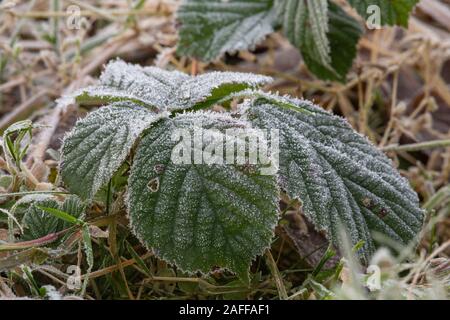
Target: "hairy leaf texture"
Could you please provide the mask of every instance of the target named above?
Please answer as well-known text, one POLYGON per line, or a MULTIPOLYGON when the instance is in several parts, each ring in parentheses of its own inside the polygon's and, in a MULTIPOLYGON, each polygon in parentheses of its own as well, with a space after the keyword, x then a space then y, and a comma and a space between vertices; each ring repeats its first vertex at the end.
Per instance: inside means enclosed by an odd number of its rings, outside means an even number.
POLYGON ((277 3, 277 13, 285 35, 290 41, 294 45, 300 50, 307 66, 311 72, 321 79, 328 80, 344 81, 356 55, 356 46, 362 34, 362 29, 359 23, 332 1, 325 1, 326 5, 315 1, 284 0, 277 3))
POLYGON ((339 227, 345 228, 354 245, 360 240, 366 241, 360 254, 367 260, 374 251, 374 244, 370 232, 379 232, 396 241, 405 244, 413 240, 421 229, 423 221, 423 212, 419 207, 418 195, 410 188, 408 181, 397 172, 388 158, 365 138, 353 130, 346 121, 323 110, 307 101, 270 95, 256 99, 247 110, 247 116, 255 127, 280 130, 280 184, 290 197, 300 199, 303 204, 303 211, 319 230, 325 231, 335 244, 339 244, 339 227))
POLYGON ((57 198, 50 195, 28 195, 17 201, 13 209, 14 215, 22 215, 22 222, 24 229, 24 233, 21 237, 21 240, 25 241, 37 239, 53 233, 59 232, 71 226, 70 224, 43 210, 38 207, 43 207, 57 209, 61 210, 76 218, 83 219, 86 207, 86 206, 77 196, 69 196, 61 203, 57 198))
MULTIPOLYGON (((227 135, 226 129, 250 129, 249 123, 237 120, 228 115, 209 112, 179 114, 174 118, 161 121, 148 132, 139 144, 129 179, 129 197, 128 202, 131 227, 138 238, 160 257, 186 271, 208 273, 215 267, 222 267, 238 273, 241 278, 247 278, 250 262, 266 248, 270 246, 274 228, 277 222, 278 196, 276 177, 268 175, 259 175, 259 165, 246 166, 221 164, 175 164, 171 159, 171 154, 180 141, 171 139, 174 130, 181 129, 193 134, 198 127, 216 130, 216 137, 225 139, 227 135)), ((190 146, 192 143, 180 140, 190 146)), ((202 143, 197 149, 205 147, 202 143)))
POLYGON ((257 88, 272 81, 270 77, 245 73, 217 72, 206 73, 198 76, 192 76, 176 71, 169 71, 154 67, 142 67, 138 65, 129 64, 120 60, 115 60, 107 65, 101 76, 99 85, 90 87, 80 90, 73 95, 78 103, 85 104, 106 104, 118 101, 130 101, 147 107, 156 112, 166 110, 170 111, 190 108, 197 109, 207 107, 233 93, 250 88, 257 88))
POLYGON ((381 10, 379 11, 382 25, 396 25, 407 26, 409 16, 412 10, 419 0, 348 0, 351 6, 353 6, 357 11, 364 19, 368 18, 376 12, 369 9, 372 7, 376 6, 381 10))
POLYGON ((156 114, 141 106, 128 102, 117 102, 107 107, 103 107, 91 113, 86 117, 78 121, 72 131, 65 137, 62 148, 61 176, 63 181, 70 191, 85 199, 91 199, 102 186, 108 183, 111 178, 128 156, 130 150, 143 131, 149 127, 153 122, 160 118, 162 114, 156 114))
POLYGON ((178 10, 178 18, 181 24, 179 32, 180 39, 178 45, 178 53, 189 56, 204 59, 202 60, 210 61, 227 52, 233 52, 241 50, 246 50, 253 47, 263 40, 266 36, 274 31, 273 26, 275 22, 275 11, 273 7, 273 0, 231 0, 227 1, 217 0, 186 0, 178 10))

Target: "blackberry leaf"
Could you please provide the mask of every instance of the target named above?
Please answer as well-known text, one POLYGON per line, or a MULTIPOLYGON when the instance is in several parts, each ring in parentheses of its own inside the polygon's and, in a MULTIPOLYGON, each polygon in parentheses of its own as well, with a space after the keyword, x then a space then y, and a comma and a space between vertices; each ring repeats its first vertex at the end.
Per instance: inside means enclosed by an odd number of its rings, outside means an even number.
POLYGON ((423 212, 419 207, 418 195, 411 189, 407 180, 399 175, 388 158, 365 138, 354 131, 345 120, 326 112, 307 101, 269 95, 264 98, 257 98, 247 110, 247 116, 255 127, 280 130, 280 184, 290 197, 300 199, 303 204, 303 211, 319 230, 324 231, 335 244, 339 244, 339 228, 341 224, 347 230, 354 245, 362 239, 366 242, 360 253, 367 261, 375 246, 371 236, 371 231, 377 231, 396 241, 405 244, 413 240, 421 229, 423 221, 423 212))
POLYGON ((292 44, 298 47, 309 70, 319 78, 325 80, 344 81, 356 55, 356 46, 362 34, 362 29, 357 21, 348 15, 337 5, 331 1, 322 1, 325 3, 314 1, 285 0, 277 3, 277 13, 285 34, 292 44))
POLYGON ((57 209, 65 212, 78 219, 84 219, 84 214, 87 206, 77 197, 73 195, 67 197, 62 203, 55 197, 48 195, 28 195, 19 200, 15 205, 13 210, 15 215, 19 214, 23 215, 22 222, 24 226, 24 233, 21 239, 25 241, 37 239, 53 233, 61 231, 71 226, 70 224, 47 212, 41 207, 57 209))
POLYGON ((58 209, 59 203, 54 199, 49 197, 49 198, 31 202, 26 210, 23 218, 22 223, 24 227, 24 233, 22 237, 23 240, 26 241, 40 238, 52 233, 55 233, 62 230, 63 221, 39 208, 37 206, 41 206, 58 209))
MULTIPOLYGON (((228 115, 209 112, 184 113, 172 119, 163 120, 149 130, 140 143, 130 172, 128 205, 131 226, 135 235, 148 247, 153 249, 156 255, 186 271, 208 273, 215 267, 222 267, 235 272, 243 279, 247 279, 250 262, 266 248, 270 246, 274 228, 277 222, 278 196, 276 177, 267 175, 260 175, 258 170, 261 166, 255 165, 250 169, 236 165, 202 164, 174 164, 170 157, 178 142, 170 138, 175 129, 182 129, 193 134, 198 127, 216 130, 216 137, 225 139, 227 135, 226 129, 250 129, 249 124, 243 121, 237 120, 228 115)), ((194 147, 198 150, 206 145, 194 147)))
POLYGON ((103 107, 91 113, 85 118, 77 122, 73 130, 65 137, 62 148, 61 176, 63 181, 70 191, 78 195, 83 199, 91 199, 102 186, 106 184, 128 156, 130 150, 143 131, 165 114, 156 114, 145 108, 129 102, 117 102, 107 107, 103 107))
POLYGON ((275 22, 275 11, 273 7, 273 0, 231 0, 227 1, 217 0, 186 0, 181 6, 178 11, 178 19, 181 23, 181 27, 179 31, 179 41, 177 50, 179 54, 198 58, 208 61, 213 60, 226 52, 232 52, 242 50, 246 50, 255 46, 265 38, 266 36, 274 31, 273 26, 275 22))
POLYGON ((194 77, 177 71, 168 71, 154 67, 143 67, 116 60, 108 64, 101 76, 99 85, 82 89, 72 95, 79 104, 106 104, 119 101, 128 101, 145 106, 156 112, 166 110, 195 109, 207 107, 233 93, 246 89, 259 87, 268 83, 273 79, 265 76, 242 73, 220 72, 211 72, 194 77))

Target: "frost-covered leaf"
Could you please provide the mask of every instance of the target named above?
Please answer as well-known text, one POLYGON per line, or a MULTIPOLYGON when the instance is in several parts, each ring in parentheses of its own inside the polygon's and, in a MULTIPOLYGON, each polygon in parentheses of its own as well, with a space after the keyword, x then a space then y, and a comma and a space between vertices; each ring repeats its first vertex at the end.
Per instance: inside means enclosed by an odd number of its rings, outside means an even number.
POLYGON ((263 40, 266 36, 274 31, 273 26, 275 22, 275 11, 273 7, 273 0, 231 0, 227 1, 217 0, 185 0, 178 10, 178 18, 181 24, 179 34, 178 53, 189 56, 200 58, 206 61, 210 61, 218 57, 226 52, 232 52, 242 50, 247 50, 253 47, 263 40))
POLYGON ((171 110, 194 108, 195 109, 205 108, 211 106, 217 102, 226 98, 237 92, 249 89, 257 88, 271 82, 272 78, 260 75, 246 73, 230 72, 210 72, 193 77, 190 77, 190 79, 182 83, 173 94, 173 98, 169 105, 171 110))
MULTIPOLYGON (((234 119, 230 115, 209 112, 183 113, 172 119, 161 120, 142 139, 138 147, 129 178, 129 195, 128 202, 130 223, 135 235, 148 247, 153 249, 156 255, 186 271, 208 273, 215 267, 223 267, 238 273, 241 278, 247 278, 250 262, 270 244, 277 219, 278 193, 275 176, 261 175, 259 170, 263 165, 201 164, 192 164, 195 160, 195 156, 184 164, 172 161, 172 153, 181 154, 180 146, 191 147, 190 137, 194 138, 193 134, 199 128, 216 130, 213 136, 217 139, 194 145, 197 151, 214 141, 221 141, 230 135, 226 129, 249 129, 249 123, 234 119), (184 130, 185 135, 172 140, 172 134, 177 130, 184 130)), ((248 135, 262 138, 257 133, 250 130, 248 135)), ((191 155, 187 150, 183 155, 191 155)))
POLYGON ((320 78, 326 80, 331 80, 344 81, 347 73, 351 66, 356 55, 356 45, 362 33, 359 23, 332 1, 300 0, 286 0, 277 3, 277 13, 285 35, 290 41, 294 45, 299 48, 306 64, 310 71, 320 78))
POLYGON ((101 76, 99 85, 82 89, 73 95, 79 104, 105 104, 117 101, 129 101, 149 107, 154 111, 163 110, 172 110, 194 108, 194 109, 207 107, 235 92, 250 88, 255 88, 266 84, 271 81, 270 77, 245 73, 213 72, 200 75, 195 77, 176 71, 169 71, 154 67, 142 67, 138 65, 129 64, 119 59, 108 64, 101 76))
POLYGON ((367 139, 354 131, 345 120, 326 112, 307 101, 266 95, 266 98, 257 98, 247 110, 248 118, 256 127, 280 130, 280 184, 290 197, 301 199, 305 215, 314 222, 318 230, 324 230, 333 241, 337 245, 340 224, 346 228, 353 243, 364 240, 365 244, 360 253, 366 259, 374 250, 374 243, 371 237, 371 231, 377 231, 400 243, 408 243, 416 237, 422 226, 423 213, 419 206, 417 194, 410 187, 408 181, 397 172, 390 161, 384 154, 369 143, 367 139))
POLYGON ((309 36, 313 41, 305 43, 304 44, 306 50, 311 50, 310 46, 314 46, 314 50, 315 58, 319 63, 328 68, 331 68, 330 63, 331 63, 330 52, 330 42, 327 36, 329 31, 328 6, 328 0, 307 0, 307 14, 308 18, 307 21, 308 27, 304 29, 305 35, 305 38, 309 38, 305 34, 309 34, 309 36))
POLYGON ((129 102, 118 102, 106 107, 100 108, 77 122, 74 129, 65 137, 62 148, 61 177, 69 190, 84 199, 93 197, 98 190, 109 181, 115 172, 125 160, 131 148, 142 132, 146 129, 155 121, 163 116, 163 114, 156 114, 145 108, 129 102))
POLYGON ((24 228, 24 233, 22 236, 22 240, 26 241, 40 238, 52 233, 62 230, 62 226, 63 222, 56 217, 46 212, 38 207, 39 206, 58 209, 60 204, 53 198, 49 197, 48 198, 34 201, 30 202, 28 207, 25 211, 24 216, 22 220, 22 224, 24 228))
POLYGON ((127 63, 121 60, 114 60, 107 64, 103 72, 100 77, 100 83, 98 87, 91 87, 85 94, 93 97, 102 95, 107 97, 111 97, 115 99, 136 101, 147 106, 155 107, 160 110, 167 109, 173 97, 172 93, 177 90, 179 85, 190 78, 187 74, 177 71, 169 71, 154 67, 143 67, 138 65, 127 63))
POLYGON ((414 7, 420 0, 348 0, 351 6, 353 6, 364 19, 367 19, 378 11, 377 6, 379 10, 382 25, 395 25, 408 26, 408 21, 409 15, 414 7))
POLYGON ((21 161, 25 155, 29 147, 32 135, 32 129, 42 127, 39 125, 34 125, 31 120, 27 119, 13 123, 13 124, 4 130, 2 137, 1 145, 4 151, 5 159, 7 163, 9 170, 20 171, 21 161))
MULTIPOLYGON (((83 220, 85 216, 86 205, 81 199, 76 196, 72 195, 71 195, 66 198, 65 199, 63 203, 60 207, 60 210, 70 215, 75 218, 80 219, 78 220, 83 220)), ((65 221, 63 221, 63 228, 67 228, 71 226, 71 224, 65 221)))
POLYGON ((42 194, 43 195, 28 195, 17 201, 13 208, 13 211, 16 216, 22 216, 22 223, 24 227, 24 233, 20 239, 24 241, 37 239, 53 233, 61 231, 71 226, 71 224, 44 210, 41 208, 50 208, 63 211, 73 217, 83 220, 86 208, 86 204, 82 202, 79 198, 73 195, 68 196, 62 203, 54 196, 42 194))

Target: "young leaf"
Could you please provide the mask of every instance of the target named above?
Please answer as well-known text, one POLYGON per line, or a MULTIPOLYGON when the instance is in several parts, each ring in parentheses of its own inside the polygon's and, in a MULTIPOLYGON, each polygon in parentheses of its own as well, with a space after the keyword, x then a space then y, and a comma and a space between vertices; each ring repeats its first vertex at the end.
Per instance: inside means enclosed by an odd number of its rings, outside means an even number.
POLYGON ((248 119, 258 128, 280 129, 280 184, 290 197, 300 199, 303 204, 303 210, 307 217, 316 225, 317 229, 325 231, 335 244, 338 244, 340 225, 347 229, 353 244, 364 239, 365 244, 360 253, 366 260, 374 250, 374 243, 371 237, 371 231, 377 231, 401 243, 408 243, 416 237, 423 223, 423 212, 419 207, 417 194, 412 190, 405 178, 401 177, 387 157, 351 128, 345 120, 330 114, 306 101, 269 95, 256 99, 247 110, 248 119), (305 110, 310 113, 299 112, 305 110))
MULTIPOLYGON (((130 172, 128 205, 131 226, 135 235, 147 246, 154 249, 156 255, 186 271, 208 273, 215 267, 223 267, 235 272, 243 279, 247 279, 250 262, 270 244, 277 221, 278 194, 275 176, 259 174, 260 165, 243 166, 228 164, 193 164, 187 159, 185 164, 173 163, 172 154, 178 147, 183 146, 190 149, 183 150, 183 155, 191 155, 191 144, 189 138, 201 124, 202 129, 215 130, 215 137, 222 141, 229 137, 228 129, 250 129, 248 123, 234 119, 228 115, 209 112, 183 113, 174 118, 161 121, 153 127, 141 140, 130 172), (172 135, 177 129, 189 133, 189 137, 183 136, 181 141, 173 140, 172 135)), ((202 142, 197 146, 194 140, 194 152, 200 152, 205 146, 202 142)))
POLYGON ((50 207, 42 206, 36 206, 40 209, 70 224, 71 225, 80 225, 84 222, 80 220, 75 217, 72 216, 66 212, 59 209, 50 207))
POLYGON ((108 95, 115 96, 122 99, 126 99, 135 100, 147 106, 155 107, 160 110, 164 110, 170 105, 171 93, 178 89, 179 85, 190 78, 188 75, 178 71, 169 71, 154 67, 140 67, 142 66, 127 63, 121 60, 116 60, 107 64, 100 78, 100 86, 93 90, 103 91, 108 95))
POLYGON ((30 202, 29 206, 26 210, 23 218, 22 223, 24 227, 24 233, 21 240, 26 241, 40 238, 50 234, 55 233, 62 230, 62 221, 55 216, 44 211, 40 206, 44 207, 57 209, 59 207, 59 203, 55 199, 48 197, 49 198, 34 201, 30 202))
MULTIPOLYGON (((65 199, 62 205, 60 206, 62 211, 66 213, 79 220, 83 220, 85 216, 86 207, 86 203, 82 202, 79 197, 72 195, 68 195, 65 199)), ((70 226, 70 224, 66 223, 64 223, 64 227, 66 228, 70 226)))
POLYGON ((168 71, 154 67, 143 67, 126 63, 119 59, 108 64, 101 76, 99 85, 82 89, 73 95, 79 104, 104 104, 116 101, 129 101, 149 107, 154 111, 163 110, 195 109, 207 107, 235 92, 251 88, 257 88, 268 83, 273 79, 265 76, 242 73, 220 72, 212 72, 193 77, 177 71, 168 71))
POLYGON ((32 129, 41 127, 38 125, 33 125, 32 120, 23 120, 14 123, 6 129, 3 133, 2 145, 6 161, 9 168, 11 170, 21 171, 21 160, 25 155, 27 151, 31 141, 32 133, 32 129))
POLYGON ((398 25, 402 26, 407 27, 409 15, 414 7, 420 0, 397 0, 393 1, 381 0, 348 0, 351 6, 353 6, 361 16, 365 19, 367 19, 377 12, 376 10, 371 10, 371 8, 379 8, 380 17, 382 25, 398 25))
POLYGON ((348 15, 337 5, 332 1, 327 1, 327 7, 323 4, 319 5, 322 2, 311 1, 285 0, 277 3, 277 13, 286 36, 292 44, 298 47, 309 70, 321 79, 328 80, 344 81, 356 55, 356 46, 362 34, 362 29, 357 21, 348 15), (325 13, 328 17, 323 17, 325 13), (326 28, 322 27, 325 24, 326 28))
POLYGON ((89 226, 88 224, 84 224, 82 228, 82 230, 83 248, 86 256, 86 260, 88 267, 86 271, 86 275, 82 285, 81 292, 82 297, 85 293, 89 280, 89 276, 94 266, 94 255, 92 247, 92 241, 89 226))
POLYGON ((182 25, 179 32, 178 54, 199 58, 206 61, 210 61, 227 52, 246 50, 255 46, 269 34, 273 32, 273 26, 275 22, 275 11, 273 7, 273 0, 231 0, 227 1, 217 0, 186 0, 181 6, 178 11, 178 19, 182 25))
POLYGON ((21 199, 13 206, 12 210, 16 216, 23 216, 22 221, 24 225, 24 233, 21 240, 27 241, 44 237, 50 234, 58 232, 70 227, 74 223, 79 223, 84 217, 86 206, 79 198, 73 195, 67 197, 62 204, 56 197, 49 195, 27 195, 21 199), (68 220, 72 221, 69 224, 68 220))
POLYGON ((144 108, 130 102, 118 102, 106 107, 101 108, 91 113, 85 118, 77 122, 74 129, 65 137, 62 148, 61 176, 63 181, 70 191, 85 199, 93 197, 99 189, 109 181, 115 172, 125 160, 131 148, 144 130, 163 115, 154 113, 144 108))

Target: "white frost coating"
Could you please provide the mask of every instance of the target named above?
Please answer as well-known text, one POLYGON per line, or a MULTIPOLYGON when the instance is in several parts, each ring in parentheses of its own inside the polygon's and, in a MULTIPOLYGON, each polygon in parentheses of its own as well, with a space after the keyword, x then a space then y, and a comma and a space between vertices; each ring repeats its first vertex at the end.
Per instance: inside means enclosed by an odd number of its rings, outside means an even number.
POLYGON ((148 128, 153 122, 163 117, 167 117, 166 113, 156 114, 145 108, 129 102, 118 102, 106 107, 101 108, 76 123, 75 127, 64 139, 62 150, 62 156, 61 171, 62 179, 69 189, 83 198, 92 198, 99 189, 108 182, 126 158, 131 148, 144 130, 148 128))
POLYGON ((338 240, 338 226, 342 223, 347 229, 354 245, 361 239, 366 242, 362 255, 367 259, 374 250, 374 246, 370 231, 378 231, 395 240, 405 243, 414 240, 423 223, 423 212, 420 208, 417 195, 411 188, 407 180, 399 175, 388 158, 378 150, 364 137, 356 133, 345 120, 326 112, 307 101, 259 93, 261 97, 254 102, 252 107, 246 107, 247 118, 257 127, 268 129, 275 128, 280 130, 280 182, 291 198, 299 198, 303 203, 303 211, 315 224, 318 229, 326 231, 336 244, 338 240))
POLYGON ((215 266, 223 267, 238 273, 242 277, 247 277, 249 263, 270 244, 277 221, 278 194, 275 177, 249 173, 242 167, 231 165, 174 165, 169 158, 175 143, 170 140, 172 130, 183 128, 193 131, 197 125, 206 128, 213 128, 225 134, 229 128, 251 128, 247 122, 234 119, 229 115, 211 112, 196 112, 183 114, 158 122, 139 144, 130 174, 128 203, 130 222, 134 234, 160 257, 184 270, 207 273, 215 266), (151 190, 146 186, 157 178, 159 179, 158 190, 151 190))
POLYGON ((100 102, 104 104, 116 101, 129 101, 147 106, 153 111, 187 109, 200 105, 206 107, 234 92, 250 88, 256 88, 271 82, 272 78, 264 76, 244 73, 214 72, 203 74, 195 77, 176 71, 168 71, 154 67, 143 67, 127 63, 119 59, 108 63, 101 76, 99 85, 81 89, 70 95, 60 99, 60 104, 68 104, 76 101, 82 102, 100 102))
POLYGON ((221 0, 212 0, 208 1, 196 0, 187 0, 178 10, 178 18, 181 22, 180 37, 178 51, 185 55, 193 56, 201 58, 207 61, 211 61, 226 52, 234 52, 240 50, 252 49, 268 35, 274 31, 274 26, 276 19, 276 10, 272 7, 273 0, 230 0, 225 3, 221 0))

